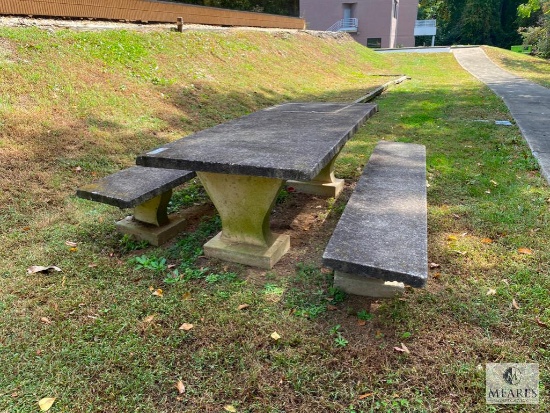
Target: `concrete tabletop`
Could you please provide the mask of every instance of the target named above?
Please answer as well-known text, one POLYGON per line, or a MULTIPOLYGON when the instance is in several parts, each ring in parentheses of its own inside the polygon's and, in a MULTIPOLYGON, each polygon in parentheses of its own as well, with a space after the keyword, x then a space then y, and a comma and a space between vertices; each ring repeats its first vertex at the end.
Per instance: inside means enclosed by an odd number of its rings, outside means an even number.
POLYGON ((288 180, 311 180, 325 167, 364 122, 378 111, 376 104, 305 103, 289 103, 268 108, 197 133, 167 144, 137 157, 136 164, 144 166, 232 174, 270 177, 288 180))

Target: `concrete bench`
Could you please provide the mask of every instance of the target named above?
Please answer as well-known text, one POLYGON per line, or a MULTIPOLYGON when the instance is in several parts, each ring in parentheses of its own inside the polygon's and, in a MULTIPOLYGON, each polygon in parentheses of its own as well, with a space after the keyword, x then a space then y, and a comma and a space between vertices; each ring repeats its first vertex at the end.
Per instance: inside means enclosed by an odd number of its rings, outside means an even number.
POLYGON ((405 284, 415 287, 422 287, 426 284, 428 272, 427 245, 427 212, 425 147, 421 145, 391 142, 380 142, 376 147, 340 219, 323 255, 323 264, 335 270, 334 286, 350 294, 377 297, 390 297, 402 293, 405 284))
POLYGON ((195 173, 191 171, 134 166, 103 178, 93 183, 78 189, 76 195, 82 198, 115 206, 121 208, 134 208, 134 214, 116 223, 118 232, 131 235, 138 239, 145 240, 154 245, 160 245, 180 232, 185 224, 185 218, 177 214, 168 215, 167 209, 172 193, 173 188, 186 182, 194 177, 195 173))

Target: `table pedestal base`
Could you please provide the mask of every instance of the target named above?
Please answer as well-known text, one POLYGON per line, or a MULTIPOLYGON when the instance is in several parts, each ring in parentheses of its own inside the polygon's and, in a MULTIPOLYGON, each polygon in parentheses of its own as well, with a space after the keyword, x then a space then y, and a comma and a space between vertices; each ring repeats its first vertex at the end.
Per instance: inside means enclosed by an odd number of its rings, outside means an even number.
POLYGON ((222 232, 204 245, 204 252, 206 256, 218 258, 228 261, 269 269, 289 250, 289 236, 272 234, 269 225, 270 215, 274 205, 275 199, 283 184, 283 179, 252 176, 232 175, 208 172, 196 172, 198 176, 220 215, 222 223, 222 232))
POLYGON ((273 237, 272 244, 266 247, 227 241, 222 238, 222 231, 203 246, 205 256, 217 258, 223 260, 261 268, 266 269, 271 269, 275 264, 290 248, 290 236, 271 233, 273 237))
POLYGON ((397 296, 404 292, 404 284, 400 282, 394 282, 347 273, 339 271, 335 271, 334 276, 334 286, 349 294, 379 298, 389 298, 397 296))
POLYGON ((333 182, 325 183, 327 182, 309 181, 294 181, 290 180, 285 183, 287 188, 291 187, 298 192, 310 194, 328 198, 332 197, 337 198, 339 194, 340 194, 344 187, 344 180, 335 178, 333 182))
POLYGON ((289 180, 285 183, 287 188, 291 187, 299 192, 325 197, 330 197, 337 198, 343 189, 345 181, 343 179, 339 179, 334 176, 334 164, 336 157, 336 155, 331 162, 321 170, 317 176, 310 181, 299 181, 289 180))
POLYGON ((187 228, 188 222, 184 213, 175 213, 167 216, 167 221, 164 225, 156 226, 141 222, 132 216, 129 216, 122 220, 116 223, 116 228, 119 233, 130 235, 138 240, 144 240, 155 246, 161 245, 173 238, 187 228))

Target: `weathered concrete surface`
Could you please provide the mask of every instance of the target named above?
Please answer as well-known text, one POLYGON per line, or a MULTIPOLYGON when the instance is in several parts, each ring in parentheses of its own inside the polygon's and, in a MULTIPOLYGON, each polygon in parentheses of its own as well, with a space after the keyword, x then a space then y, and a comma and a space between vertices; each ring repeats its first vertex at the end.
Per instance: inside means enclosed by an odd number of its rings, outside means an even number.
POLYGON ((134 166, 103 178, 91 184, 82 187, 77 190, 77 196, 81 198, 104 203, 121 208, 131 208, 143 203, 191 179, 195 176, 194 172, 183 170, 175 170, 156 168, 148 168, 140 166, 134 166))
POLYGON ((231 175, 207 172, 197 172, 198 176, 220 215, 222 223, 222 231, 213 239, 204 245, 204 252, 206 256, 262 268, 269 269, 289 250, 289 236, 274 234, 270 231, 269 222, 270 214, 274 206, 276 197, 281 188, 283 183, 282 179, 254 176, 231 175))
POLYGON ((501 97, 509 109, 524 137, 531 149, 541 168, 541 172, 545 179, 550 183, 550 89, 546 88, 505 71, 490 60, 481 48, 453 48, 453 52, 457 60, 467 71, 484 83, 496 94, 501 97))
POLYGON ((168 144, 140 156, 135 160, 138 165, 240 175, 262 176, 290 180, 308 181, 314 178, 338 153, 344 145, 364 122, 378 110, 376 104, 300 103, 290 103, 272 107, 200 132, 168 144))
POLYGON ((375 149, 344 211, 323 255, 324 264, 340 272, 388 281, 396 281, 416 287, 423 287, 427 280, 428 269, 427 248, 427 212, 425 148, 421 145, 391 142, 380 142, 375 149))
POLYGON ((290 248, 290 236, 282 234, 271 234, 271 240, 267 246, 261 246, 241 243, 229 242, 223 238, 223 232, 220 232, 213 238, 203 245, 203 249, 206 256, 260 268, 267 269, 271 269, 276 263, 290 248))
POLYGON ((335 156, 320 172, 316 177, 309 181, 300 181, 290 180, 286 182, 287 188, 292 188, 298 192, 306 193, 323 197, 330 197, 337 198, 344 188, 346 182, 342 179, 336 178, 334 174, 334 167, 337 156, 335 156))
POLYGON ((400 295, 404 292, 404 284, 400 282, 388 281, 367 277, 363 275, 357 275, 345 273, 339 271, 335 271, 334 276, 334 286, 349 294, 379 298, 389 298, 400 295))
POLYGON ((129 216, 122 220, 116 223, 116 228, 118 232, 129 235, 138 240, 144 240, 155 246, 160 246, 176 236, 181 232, 185 230, 188 224, 187 215, 184 210, 181 212, 168 215, 167 221, 161 226, 154 226, 135 220, 133 216, 129 216))

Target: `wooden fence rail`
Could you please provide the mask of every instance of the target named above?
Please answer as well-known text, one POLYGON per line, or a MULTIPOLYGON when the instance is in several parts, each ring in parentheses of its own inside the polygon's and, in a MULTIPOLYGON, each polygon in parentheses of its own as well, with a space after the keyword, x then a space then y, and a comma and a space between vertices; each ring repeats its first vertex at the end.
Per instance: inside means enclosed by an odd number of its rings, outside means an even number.
POLYGON ((148 22, 159 22, 176 23, 178 17, 182 17, 184 22, 188 24, 205 24, 210 25, 297 29, 305 29, 305 20, 300 18, 260 13, 238 11, 168 2, 145 0, 9 0, 0 0, 0 15, 24 15, 57 17, 86 18, 148 22))

